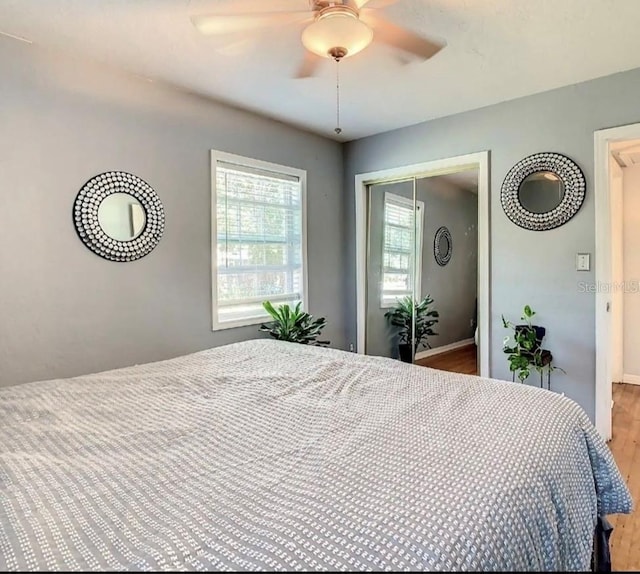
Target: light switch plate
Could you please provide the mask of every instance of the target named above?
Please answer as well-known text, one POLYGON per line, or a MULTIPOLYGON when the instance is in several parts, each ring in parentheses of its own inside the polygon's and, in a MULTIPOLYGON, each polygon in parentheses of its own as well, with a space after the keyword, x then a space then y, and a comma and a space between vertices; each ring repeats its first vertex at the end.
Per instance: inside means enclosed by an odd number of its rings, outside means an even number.
POLYGON ((590 271, 590 253, 578 253, 576 257, 576 267, 577 271, 590 271))

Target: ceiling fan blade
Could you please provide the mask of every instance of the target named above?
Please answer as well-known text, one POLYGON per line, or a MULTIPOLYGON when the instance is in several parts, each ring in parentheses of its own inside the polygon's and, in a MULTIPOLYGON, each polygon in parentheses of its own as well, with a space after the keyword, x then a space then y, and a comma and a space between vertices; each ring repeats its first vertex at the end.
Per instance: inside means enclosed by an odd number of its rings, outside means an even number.
POLYGON ((307 50, 305 50, 304 58, 294 77, 298 79, 307 78, 313 76, 316 72, 324 59, 317 55, 307 50))
POLYGON ((411 31, 394 24, 376 14, 368 10, 363 20, 373 28, 374 32, 374 40, 395 47, 424 59, 428 59, 436 54, 446 46, 446 42, 442 41, 429 40, 411 31))
POLYGON ((191 17, 192 22, 197 29, 203 34, 208 35, 213 35, 228 34, 236 32, 249 31, 267 27, 302 22, 312 19, 310 12, 306 10, 305 11, 289 12, 273 12, 250 14, 219 14, 197 15, 191 17))

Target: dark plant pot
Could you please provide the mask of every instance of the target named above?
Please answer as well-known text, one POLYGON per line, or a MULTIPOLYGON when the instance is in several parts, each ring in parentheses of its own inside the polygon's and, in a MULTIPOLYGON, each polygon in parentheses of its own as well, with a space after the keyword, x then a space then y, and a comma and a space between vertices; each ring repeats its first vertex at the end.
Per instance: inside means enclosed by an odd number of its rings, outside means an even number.
POLYGON ((398 349, 399 347, 399 351, 400 361, 408 363, 413 363, 414 356, 412 346, 411 344, 399 344, 398 349))
MULTIPOLYGON (((532 353, 538 350, 541 346, 546 333, 546 328, 544 327, 534 325, 531 327, 535 330, 536 336, 536 340, 537 344, 533 350, 532 348, 532 353)), ((515 329, 516 333, 529 329, 528 325, 516 325, 515 329)))

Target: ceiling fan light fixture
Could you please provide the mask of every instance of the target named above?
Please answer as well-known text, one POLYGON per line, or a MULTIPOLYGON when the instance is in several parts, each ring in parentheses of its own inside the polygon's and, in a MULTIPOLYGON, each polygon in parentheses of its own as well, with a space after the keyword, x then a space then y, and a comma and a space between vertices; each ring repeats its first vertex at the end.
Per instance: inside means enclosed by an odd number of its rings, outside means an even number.
POLYGON ((306 28, 302 35, 302 42, 306 49, 322 57, 338 59, 354 55, 366 48, 373 41, 373 30, 365 23, 360 20, 356 12, 345 6, 333 6, 322 11, 315 21, 306 28))

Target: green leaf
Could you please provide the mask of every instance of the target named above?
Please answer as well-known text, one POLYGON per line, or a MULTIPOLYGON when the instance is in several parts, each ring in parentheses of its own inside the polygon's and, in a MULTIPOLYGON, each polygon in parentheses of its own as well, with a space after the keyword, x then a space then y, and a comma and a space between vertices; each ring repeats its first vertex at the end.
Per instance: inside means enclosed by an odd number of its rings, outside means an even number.
POLYGON ((550 364, 543 364, 543 356, 542 341, 537 338, 537 334, 531 319, 537 314, 529 305, 525 305, 521 319, 525 321, 525 325, 515 325, 502 315, 503 327, 513 329, 512 337, 515 344, 510 345, 510 337, 506 337, 503 341, 503 350, 507 357, 510 371, 515 374, 522 383, 529 377, 533 369, 542 374, 546 369, 550 372, 560 368, 550 364))
POLYGON ((277 311, 274 308, 272 304, 268 301, 263 301, 263 306, 268 313, 275 319, 277 320, 279 316, 277 311))
POLYGON ((327 322, 325 318, 314 319, 310 314, 302 310, 302 303, 298 302, 293 309, 287 304, 282 304, 276 310, 268 300, 262 303, 265 309, 274 320, 271 324, 262 324, 259 328, 259 332, 268 332, 274 339, 303 344, 320 345, 325 346, 329 344, 329 341, 318 341, 317 339, 327 322))

